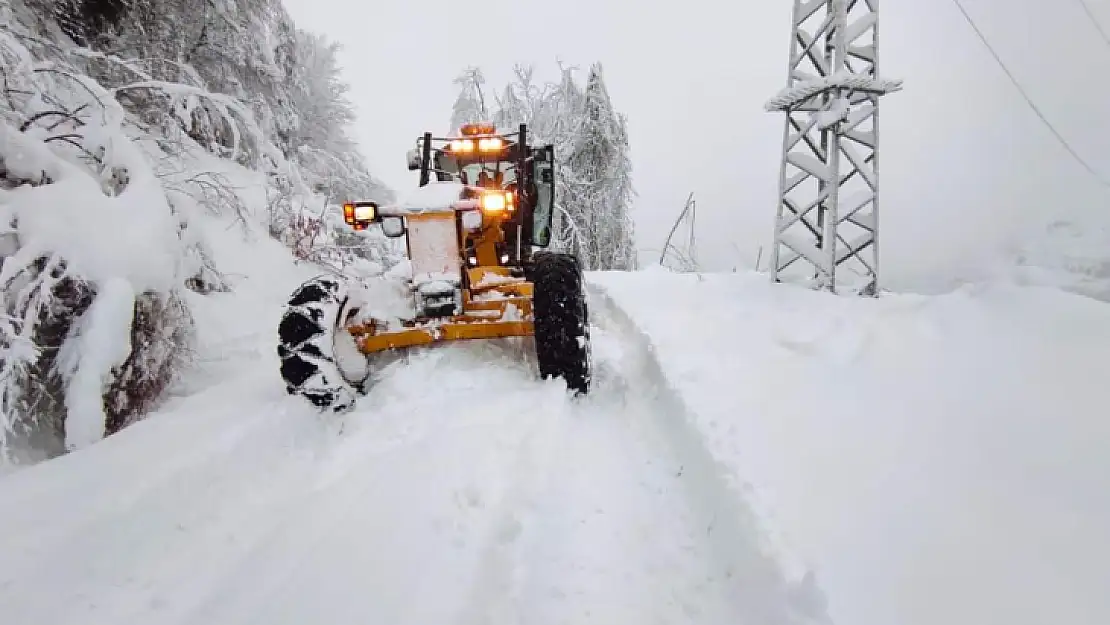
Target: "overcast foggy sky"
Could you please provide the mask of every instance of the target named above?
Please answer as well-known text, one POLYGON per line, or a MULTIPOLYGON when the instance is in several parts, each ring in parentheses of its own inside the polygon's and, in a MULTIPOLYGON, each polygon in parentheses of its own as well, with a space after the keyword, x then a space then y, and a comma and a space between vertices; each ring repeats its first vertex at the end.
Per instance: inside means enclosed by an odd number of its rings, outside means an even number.
MULTIPOLYGON (((654 2, 622 0, 511 1, 375 0, 283 0, 299 27, 323 33, 345 47, 340 59, 361 117, 355 131, 374 173, 401 193, 416 184, 416 175, 404 168, 405 153, 425 130, 444 133, 457 92, 451 80, 468 65, 480 66, 494 90, 502 89, 514 63, 535 64, 538 80, 556 77, 556 59, 582 67, 581 82, 591 62, 601 61, 614 107, 628 116, 637 200, 635 210, 639 247, 658 249, 689 192, 697 193, 699 259, 709 271, 753 266, 760 245, 769 249, 776 198, 783 116, 762 111, 764 102, 785 85, 792 1, 784 0, 654 2)), ((903 91, 884 97, 881 107, 881 261, 884 287, 929 288, 932 282, 975 277, 979 255, 993 256, 1012 238, 1061 214, 1110 211, 1109 195, 1063 151, 1009 83, 950 0, 885 0, 881 6, 881 76, 906 80, 903 91)), ((1095 76, 1110 76, 1110 51, 1074 0, 963 0, 966 7, 1047 116, 1087 160, 1110 180, 1110 125, 1105 114, 1109 91, 1095 76)), ((1110 28, 1110 1, 1088 0, 1106 30, 1110 28)))

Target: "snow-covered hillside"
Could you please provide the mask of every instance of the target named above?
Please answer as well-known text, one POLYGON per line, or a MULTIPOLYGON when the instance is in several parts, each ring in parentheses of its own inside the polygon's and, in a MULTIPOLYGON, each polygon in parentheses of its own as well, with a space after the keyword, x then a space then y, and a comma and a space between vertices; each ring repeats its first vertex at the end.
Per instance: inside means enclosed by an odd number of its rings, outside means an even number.
POLYGON ((214 238, 236 235, 232 248, 250 240, 271 239, 289 249, 285 256, 333 267, 373 264, 391 253, 381 233, 352 233, 343 223, 338 204, 349 197, 384 200, 392 196, 367 170, 347 131, 354 114, 335 61, 335 47, 316 35, 299 30, 277 0, 230 0, 226 2, 55 2, 51 0, 0 0, 0 273, 0 465, 51 457, 89 445, 140 420, 166 399, 191 363, 197 332, 208 331, 194 319, 208 300, 197 296, 234 290, 241 279, 213 258, 214 238))
POLYGON ((324 417, 282 391, 272 334, 285 296, 311 271, 293 266, 285 248, 265 238, 245 247, 233 232, 221 239, 213 222, 214 254, 237 280, 235 291, 195 297, 200 364, 162 411, 89 448, 0 477, 0 612, 12 623, 421 623, 753 623, 1094 625, 1110 618, 1103 587, 1110 576, 1110 504, 1105 449, 1110 423, 1101 416, 1110 396, 1094 365, 1110 343, 1110 307, 1049 289, 990 287, 933 297, 840 298, 766 283, 762 276, 673 274, 660 271, 590 275, 597 383, 591 396, 572 401, 559 381, 538 382, 525 344, 489 343, 422 351, 399 363, 352 414, 324 417))

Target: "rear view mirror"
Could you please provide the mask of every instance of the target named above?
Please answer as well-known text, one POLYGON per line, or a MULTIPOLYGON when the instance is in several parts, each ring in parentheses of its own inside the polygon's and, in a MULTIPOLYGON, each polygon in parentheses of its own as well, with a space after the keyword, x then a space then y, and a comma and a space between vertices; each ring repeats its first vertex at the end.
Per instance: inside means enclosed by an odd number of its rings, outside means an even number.
POLYGON ((421 157, 420 152, 416 149, 412 149, 407 152, 407 165, 409 171, 414 171, 421 168, 421 157))
POLYGON ((402 236, 406 230, 403 218, 395 216, 381 218, 381 226, 384 235, 390 238, 394 238, 402 236))

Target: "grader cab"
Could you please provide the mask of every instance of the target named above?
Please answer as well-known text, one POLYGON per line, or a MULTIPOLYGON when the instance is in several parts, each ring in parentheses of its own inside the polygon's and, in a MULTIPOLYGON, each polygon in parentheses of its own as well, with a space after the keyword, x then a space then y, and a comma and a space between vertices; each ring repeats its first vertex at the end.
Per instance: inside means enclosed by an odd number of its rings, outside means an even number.
POLYGON ((527 337, 533 341, 540 378, 560 377, 575 394, 588 393, 591 374, 588 323, 582 272, 575 256, 542 250, 550 244, 554 199, 554 146, 529 146, 526 124, 513 133, 501 134, 490 124, 464 125, 457 137, 437 138, 426 132, 407 156, 410 171, 419 171, 419 188, 396 206, 354 200, 343 205, 344 221, 356 231, 378 226, 386 237, 404 238, 408 268, 399 278, 383 276, 369 280, 340 276, 319 276, 301 285, 291 296, 279 327, 281 371, 288 393, 301 395, 322 409, 341 411, 352 407, 358 394, 368 393, 378 355, 451 341, 527 337), (406 313, 392 316, 383 315, 380 299, 399 293, 406 313))

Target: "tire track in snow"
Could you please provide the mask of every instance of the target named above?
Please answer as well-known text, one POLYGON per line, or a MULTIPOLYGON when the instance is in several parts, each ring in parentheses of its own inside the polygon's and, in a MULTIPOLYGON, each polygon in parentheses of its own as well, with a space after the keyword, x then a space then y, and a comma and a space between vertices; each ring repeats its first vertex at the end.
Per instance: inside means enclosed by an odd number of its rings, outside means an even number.
POLYGON ((341 416, 319 414, 284 394, 271 369, 180 401, 176 410, 156 415, 87 450, 18 473, 0 482, 0 500, 20 506, 0 518, 0 611, 14 621, 62 624, 278 623, 447 622, 455 604, 451 589, 466 589, 475 566, 473 554, 487 515, 483 501, 496 498, 497 479, 509 473, 523 429, 514 426, 516 413, 535 403, 535 383, 524 368, 491 366, 482 359, 499 351, 457 346, 414 356, 359 412, 341 416), (442 384, 429 392, 432 379, 442 384))
POLYGON ((459 345, 417 352, 365 398, 356 412, 343 416, 340 438, 331 453, 314 467, 310 491, 289 507, 285 521, 257 539, 255 548, 223 575, 212 596, 180 622, 263 623, 305 623, 324 619, 333 623, 387 622, 392 624, 448 622, 464 598, 477 564, 477 555, 495 517, 490 508, 509 478, 531 424, 522 408, 534 405, 536 384, 524 368, 490 363, 484 358, 501 356, 497 347, 459 345))
POLYGON ((205 394, 176 401, 163 414, 136 424, 90 448, 26 469, 2 482, 5 511, 0 522, 0 610, 14 622, 87 623, 122 622, 150 607, 157 611, 170 588, 175 602, 214 567, 233 557, 244 532, 237 522, 249 519, 257 530, 274 520, 250 514, 295 492, 297 473, 328 445, 310 421, 275 400, 265 387, 240 378, 234 385, 240 399, 251 402, 254 410, 245 415, 224 404, 224 394, 205 394), (198 557, 195 549, 206 544, 223 546, 198 557))
POLYGON ((563 398, 563 415, 552 415, 526 456, 532 461, 501 506, 498 534, 489 544, 471 603, 458 622, 463 625, 644 622, 789 624, 807 622, 791 605, 790 588, 762 547, 753 518, 691 425, 680 397, 670 388, 648 340, 603 292, 590 288, 596 381, 591 396, 575 402, 563 398))

